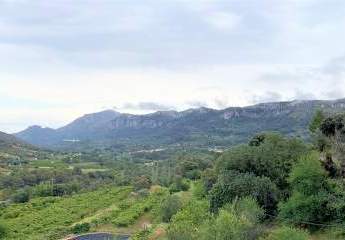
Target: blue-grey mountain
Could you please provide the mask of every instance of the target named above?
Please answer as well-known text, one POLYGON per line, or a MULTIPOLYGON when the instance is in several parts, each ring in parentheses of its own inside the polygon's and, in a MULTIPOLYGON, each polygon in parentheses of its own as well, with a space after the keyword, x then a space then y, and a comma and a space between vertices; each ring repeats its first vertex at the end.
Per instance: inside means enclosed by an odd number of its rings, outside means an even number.
POLYGON ((330 101, 315 100, 307 101, 299 101, 264 103, 246 107, 232 107, 221 110, 206 108, 192 109, 180 112, 174 111, 161 111, 150 114, 141 115, 125 114, 110 110, 86 115, 61 128, 55 129, 33 126, 15 135, 19 138, 38 146, 53 148, 72 148, 84 146, 90 147, 105 146, 116 148, 130 147, 137 148, 146 148, 168 146, 180 146, 208 147, 227 146, 247 141, 253 134, 265 131, 278 131, 286 135, 297 136, 308 138, 308 125, 317 108, 327 112, 338 112, 345 111, 345 99, 330 101))

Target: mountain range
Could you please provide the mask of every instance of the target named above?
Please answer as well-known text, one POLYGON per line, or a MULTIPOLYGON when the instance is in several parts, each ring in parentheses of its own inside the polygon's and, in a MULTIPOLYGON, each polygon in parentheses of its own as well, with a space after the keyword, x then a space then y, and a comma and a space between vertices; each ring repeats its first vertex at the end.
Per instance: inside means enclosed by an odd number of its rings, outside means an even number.
POLYGON ((145 149, 168 146, 220 147, 233 145, 246 141, 254 134, 265 131, 277 131, 287 135, 308 138, 308 125, 313 115, 317 109, 332 113, 345 111, 345 99, 337 100, 311 100, 280 102, 265 103, 244 107, 232 107, 221 110, 217 110, 204 107, 182 111, 160 111, 150 114, 138 115, 121 113, 111 110, 85 115, 60 128, 56 129, 33 126, 15 134, 16 137, 34 145, 55 149, 71 149, 83 147, 85 148, 105 146, 116 149, 131 148, 137 149, 141 148, 145 149))

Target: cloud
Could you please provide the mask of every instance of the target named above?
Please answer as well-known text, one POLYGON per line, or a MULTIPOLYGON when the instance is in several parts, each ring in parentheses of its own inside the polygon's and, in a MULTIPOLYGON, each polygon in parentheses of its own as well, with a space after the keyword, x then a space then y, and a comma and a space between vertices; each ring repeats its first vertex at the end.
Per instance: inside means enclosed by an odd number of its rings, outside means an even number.
POLYGON ((305 91, 298 90, 297 89, 293 98, 295 100, 313 100, 317 99, 317 97, 314 93, 305 91))
POLYGON ((17 122, 20 127, 26 122, 58 126, 70 121, 82 114, 100 110, 104 106, 117 106, 121 109, 128 102, 126 111, 133 113, 143 113, 151 111, 205 106, 213 108, 224 108, 230 106, 242 106, 261 101, 291 100, 295 98, 318 98, 333 99, 345 96, 345 57, 339 53, 345 43, 345 33, 341 31, 345 23, 345 2, 334 0, 331 5, 319 0, 289 1, 230 1, 226 0, 198 1, 181 0, 161 1, 144 0, 140 1, 76 0, 72 2, 68 0, 33 1, 23 0, 0 0, 0 82, 1 122, 13 129, 8 123, 17 122))
POLYGON ((135 110, 144 111, 166 111, 175 109, 174 107, 158 103, 152 102, 141 102, 137 103, 125 103, 122 105, 120 109, 128 110, 132 110, 137 111, 135 110))
POLYGON ((195 100, 191 100, 193 101, 187 101, 186 104, 188 107, 195 108, 208 107, 208 103, 206 102, 195 100))
POLYGON ((282 95, 278 92, 277 92, 268 91, 258 95, 254 95, 251 101, 254 103, 259 103, 274 102, 281 101, 282 99, 282 95))

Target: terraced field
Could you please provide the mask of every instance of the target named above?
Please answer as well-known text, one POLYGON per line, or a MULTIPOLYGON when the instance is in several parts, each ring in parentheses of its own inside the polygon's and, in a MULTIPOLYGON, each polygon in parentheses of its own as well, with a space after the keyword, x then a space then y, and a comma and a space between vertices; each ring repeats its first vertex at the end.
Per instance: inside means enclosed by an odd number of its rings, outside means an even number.
POLYGON ((50 197, 34 199, 28 203, 11 205, 2 210, 0 214, 0 221, 8 228, 7 240, 30 240, 53 239, 59 239, 72 233, 73 227, 78 224, 86 223, 91 226, 90 232, 92 232, 107 226, 111 232, 121 231, 119 232, 129 231, 131 225, 135 224, 138 219, 144 214, 159 205, 166 195, 166 191, 161 191, 152 193, 147 196, 138 196, 132 193, 132 187, 108 187, 92 192, 79 194, 69 197, 50 197))

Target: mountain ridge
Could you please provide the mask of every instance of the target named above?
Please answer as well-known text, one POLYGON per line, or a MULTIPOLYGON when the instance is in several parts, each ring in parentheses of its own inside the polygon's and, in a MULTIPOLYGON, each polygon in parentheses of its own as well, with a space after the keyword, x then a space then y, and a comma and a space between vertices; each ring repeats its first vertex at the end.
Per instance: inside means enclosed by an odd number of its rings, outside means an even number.
POLYGON ((182 111, 159 111, 152 113, 140 115, 121 113, 111 110, 104 111, 85 115, 60 128, 54 129, 35 126, 15 134, 19 138, 37 146, 50 147, 59 146, 68 147, 68 145, 62 142, 66 139, 78 139, 81 143, 86 142, 90 144, 96 143, 112 146, 120 144, 124 145, 138 145, 142 147, 185 144, 200 145, 206 145, 211 143, 215 145, 231 145, 245 141, 250 135, 263 131, 279 131, 284 134, 297 136, 308 137, 307 126, 316 109, 321 109, 327 112, 336 112, 345 111, 345 98, 337 100, 301 100, 261 103, 244 107, 231 107, 220 110, 205 107, 189 109, 182 111))

